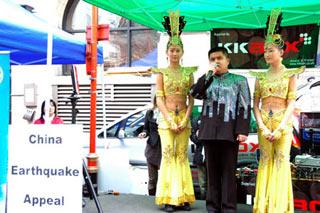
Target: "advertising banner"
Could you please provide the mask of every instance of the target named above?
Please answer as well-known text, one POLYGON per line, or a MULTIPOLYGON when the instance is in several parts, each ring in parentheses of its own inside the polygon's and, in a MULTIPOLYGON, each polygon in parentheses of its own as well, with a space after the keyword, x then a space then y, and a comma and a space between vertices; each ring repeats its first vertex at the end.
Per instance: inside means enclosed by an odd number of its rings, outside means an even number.
POLYGON ((0 52, 0 91, 1 97, 0 112, 0 212, 5 212, 6 192, 7 177, 8 147, 8 129, 9 119, 10 85, 10 61, 9 52, 0 52))
POLYGON ((76 125, 52 125, 35 125, 13 126, 9 127, 8 183, 7 206, 8 213, 24 212, 41 213, 45 212, 48 213, 78 213, 82 212, 82 183, 83 179, 82 172, 82 156, 81 147, 83 143, 82 126, 76 125))
MULTIPOLYGON (((265 29, 213 29, 211 32, 211 47, 225 47, 228 51, 232 60, 228 68, 241 69, 263 69, 268 67, 264 59, 264 49, 265 29)), ((317 62, 317 53, 319 30, 319 26, 315 25, 300 25, 298 26, 282 27, 281 34, 285 43, 285 47, 283 59, 283 64, 288 68, 293 68, 301 66, 305 66, 311 68, 316 66, 317 62)))

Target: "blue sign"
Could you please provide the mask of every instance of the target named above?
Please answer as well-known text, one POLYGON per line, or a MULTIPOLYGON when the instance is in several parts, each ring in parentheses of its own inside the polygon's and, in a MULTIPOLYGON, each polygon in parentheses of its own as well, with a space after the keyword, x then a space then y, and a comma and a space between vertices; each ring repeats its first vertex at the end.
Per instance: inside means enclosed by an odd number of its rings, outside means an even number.
MULTIPOLYGON (((9 114, 9 109, 10 93, 9 95, 10 87, 10 61, 9 52, 0 52, 0 92, 1 96, 0 105, 0 158, 0 204, 5 201, 5 186, 7 182, 7 178, 8 152, 8 136, 9 114)), ((1 208, 0 211, 1 213, 1 208)))

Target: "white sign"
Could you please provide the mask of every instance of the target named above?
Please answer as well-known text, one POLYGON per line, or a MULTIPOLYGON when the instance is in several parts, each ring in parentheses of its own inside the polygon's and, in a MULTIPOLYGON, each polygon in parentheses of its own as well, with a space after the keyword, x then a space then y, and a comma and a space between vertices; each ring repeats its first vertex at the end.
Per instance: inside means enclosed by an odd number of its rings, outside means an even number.
POLYGON ((82 212, 82 184, 83 180, 82 171, 82 163, 81 146, 83 143, 82 127, 77 125, 26 125, 24 126, 11 126, 9 127, 8 182, 7 207, 8 213, 24 212, 37 213, 65 213, 73 213, 82 212))

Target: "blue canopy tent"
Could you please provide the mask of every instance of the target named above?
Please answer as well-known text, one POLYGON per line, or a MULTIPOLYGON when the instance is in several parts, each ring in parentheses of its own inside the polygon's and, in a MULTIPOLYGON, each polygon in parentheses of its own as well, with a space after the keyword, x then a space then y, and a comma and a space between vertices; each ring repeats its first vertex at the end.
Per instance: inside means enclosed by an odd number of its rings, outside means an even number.
MULTIPOLYGON (((52 64, 85 64, 86 50, 86 42, 78 39, 64 31, 56 28, 49 28, 46 22, 9 0, 0 0, 0 6, 1 10, 0 17, 0 51, 10 51, 10 57, 11 65, 30 65, 47 64, 47 47, 48 33, 52 32, 52 64)), ((98 64, 103 63, 102 48, 99 48, 98 53, 98 64)))

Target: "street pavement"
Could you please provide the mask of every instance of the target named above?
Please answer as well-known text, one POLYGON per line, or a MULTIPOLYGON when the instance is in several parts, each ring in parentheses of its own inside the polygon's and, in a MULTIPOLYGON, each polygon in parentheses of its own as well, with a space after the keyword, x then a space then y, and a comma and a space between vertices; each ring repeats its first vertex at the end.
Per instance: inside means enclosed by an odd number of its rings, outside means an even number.
MULTIPOLYGON (((104 194, 98 196, 102 209, 104 213, 159 213, 164 212, 159 206, 155 205, 153 196, 142 195, 124 194, 116 195, 108 194, 104 194)), ((83 208, 83 213, 99 213, 96 206, 94 200, 90 200, 89 198, 85 198, 86 205, 83 208)), ((197 200, 192 206, 191 213, 203 213, 207 212, 205 206, 205 200, 197 200)), ((252 206, 243 204, 237 204, 237 213, 252 213, 252 206)), ((295 213, 311 213, 308 211, 295 211, 295 213)), ((180 210, 179 210, 175 212, 185 212, 180 210)))
MULTIPOLYGON (((107 194, 105 195, 99 195, 98 198, 104 213, 159 213, 164 212, 159 206, 155 205, 153 196, 128 194, 112 195, 107 194)), ((83 209, 83 213, 97 213, 98 211, 95 204, 94 200, 92 200, 85 198, 86 205, 83 209)), ((201 213, 206 212, 205 205, 205 201, 201 200, 197 200, 192 206, 192 213, 201 213)), ((252 212, 251 210, 252 206, 245 205, 241 204, 238 204, 238 213, 248 213, 252 212)), ((180 210, 178 212, 185 212, 180 210)))

